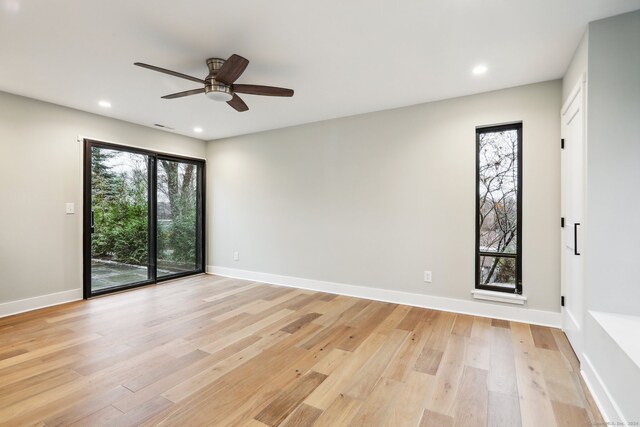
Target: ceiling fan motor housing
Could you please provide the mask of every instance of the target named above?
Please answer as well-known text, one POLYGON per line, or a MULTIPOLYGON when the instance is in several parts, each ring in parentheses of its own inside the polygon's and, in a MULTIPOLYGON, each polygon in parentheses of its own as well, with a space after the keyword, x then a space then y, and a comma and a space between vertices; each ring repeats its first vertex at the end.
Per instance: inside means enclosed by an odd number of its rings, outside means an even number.
POLYGON ((206 62, 209 69, 209 73, 205 79, 205 93, 208 98, 218 101, 222 101, 226 102, 231 100, 234 97, 230 86, 222 83, 216 80, 217 73, 224 64, 225 60, 218 58, 209 58, 206 62))

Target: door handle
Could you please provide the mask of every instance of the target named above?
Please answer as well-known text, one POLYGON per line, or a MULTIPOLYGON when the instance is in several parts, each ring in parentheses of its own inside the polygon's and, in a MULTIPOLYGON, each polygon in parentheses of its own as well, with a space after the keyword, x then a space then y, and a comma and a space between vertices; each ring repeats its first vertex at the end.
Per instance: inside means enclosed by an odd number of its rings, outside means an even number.
POLYGON ((580 256, 578 255, 582 255, 578 252, 578 226, 581 224, 579 223, 574 223, 574 254, 580 256))
POLYGON ((91 210, 90 224, 91 232, 92 234, 94 231, 95 226, 94 221, 94 212, 95 211, 91 210))

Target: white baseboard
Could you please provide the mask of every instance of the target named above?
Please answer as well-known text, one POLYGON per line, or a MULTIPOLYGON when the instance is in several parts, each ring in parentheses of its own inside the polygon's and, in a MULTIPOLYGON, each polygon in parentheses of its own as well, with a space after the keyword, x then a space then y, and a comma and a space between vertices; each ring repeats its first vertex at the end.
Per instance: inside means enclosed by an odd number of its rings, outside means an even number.
POLYGON ((581 374, 603 418, 607 422, 612 422, 623 423, 618 425, 629 425, 615 401, 612 397, 587 355, 583 353, 583 360, 581 364, 581 374))
POLYGON ((272 284, 337 294, 361 298, 427 308, 485 317, 528 323, 559 328, 561 324, 561 314, 557 312, 544 311, 496 303, 457 299, 385 289, 330 282, 265 273, 215 266, 207 266, 207 273, 222 276, 272 284))
POLYGON ((82 289, 74 289, 72 290, 64 291, 30 298, 0 303, 0 317, 4 317, 24 312, 56 305, 83 299, 83 294, 82 289))

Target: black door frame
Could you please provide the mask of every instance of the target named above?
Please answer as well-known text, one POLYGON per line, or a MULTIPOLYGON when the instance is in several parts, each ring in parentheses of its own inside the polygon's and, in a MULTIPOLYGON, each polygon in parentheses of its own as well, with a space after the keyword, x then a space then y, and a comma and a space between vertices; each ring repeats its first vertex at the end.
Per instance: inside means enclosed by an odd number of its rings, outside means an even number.
POLYGON ((205 200, 206 166, 206 160, 160 152, 85 138, 83 142, 83 298, 87 298, 139 287, 187 276, 204 273, 206 255, 205 238, 206 204, 205 200), (149 257, 148 264, 149 279, 95 292, 91 291, 91 233, 92 229, 91 194, 91 150, 94 147, 110 149, 145 155, 149 157, 148 178, 148 250, 149 257), (156 213, 157 203, 157 165, 159 159, 192 164, 197 166, 198 190, 196 200, 197 205, 196 244, 196 269, 192 271, 177 273, 157 278, 157 217, 156 213))

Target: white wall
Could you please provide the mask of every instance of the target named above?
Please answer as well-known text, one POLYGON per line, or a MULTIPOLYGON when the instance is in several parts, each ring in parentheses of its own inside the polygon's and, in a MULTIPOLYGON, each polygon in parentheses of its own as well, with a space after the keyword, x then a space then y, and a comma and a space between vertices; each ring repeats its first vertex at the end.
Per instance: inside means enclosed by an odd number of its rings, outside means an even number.
MULTIPOLYGON (((588 67, 588 133, 586 234, 585 283, 588 310, 640 316, 640 247, 638 241, 640 230, 638 215, 640 206, 640 11, 593 22, 589 26, 588 67)), ((624 341, 615 342, 603 327, 588 314, 585 335, 585 353, 592 371, 596 373, 607 393, 600 393, 612 420, 640 421, 636 384, 640 379, 640 360, 633 361, 619 346, 628 341, 637 344, 640 336, 630 323, 628 334, 616 337, 624 341)))
POLYGON ((639 336, 632 323, 615 331, 598 322, 589 311, 595 311, 640 316, 640 248, 637 244, 640 228, 637 218, 640 207, 640 121, 640 10, 591 23, 562 82, 564 98, 571 91, 580 74, 587 72, 587 149, 585 233, 583 248, 585 274, 584 287, 585 300, 584 325, 584 347, 582 371, 606 420, 618 422, 640 420, 636 385, 640 380, 640 361, 632 359, 622 348, 637 344, 639 336))
POLYGON ((589 308, 619 313, 640 315, 640 222, 637 217, 640 210, 640 11, 590 23, 589 30, 589 61, 587 193, 587 214, 588 226, 585 230, 589 250, 585 273, 589 308))
POLYGON ((586 30, 579 44, 575 51, 569 66, 563 77, 562 86, 562 98, 563 106, 567 99, 567 98, 577 83, 587 71, 588 59, 588 44, 589 32, 586 30))
POLYGON ((561 81, 552 81, 494 92, 210 142, 207 149, 208 183, 209 266, 230 268, 467 300, 474 286, 475 204, 475 126, 523 121, 524 164, 523 203, 523 285, 529 308, 559 312, 559 116, 561 97, 561 81), (423 270, 433 270, 433 284, 423 283, 423 270), (234 250, 240 253, 240 261, 233 261, 234 250))
POLYGON ((78 135, 196 157, 205 157, 205 142, 22 97, 0 92, 0 200, 2 204, 0 208, 0 303, 52 294, 82 287, 82 218, 81 143, 77 142, 78 135), (65 215, 65 202, 75 202, 76 215, 65 215))

